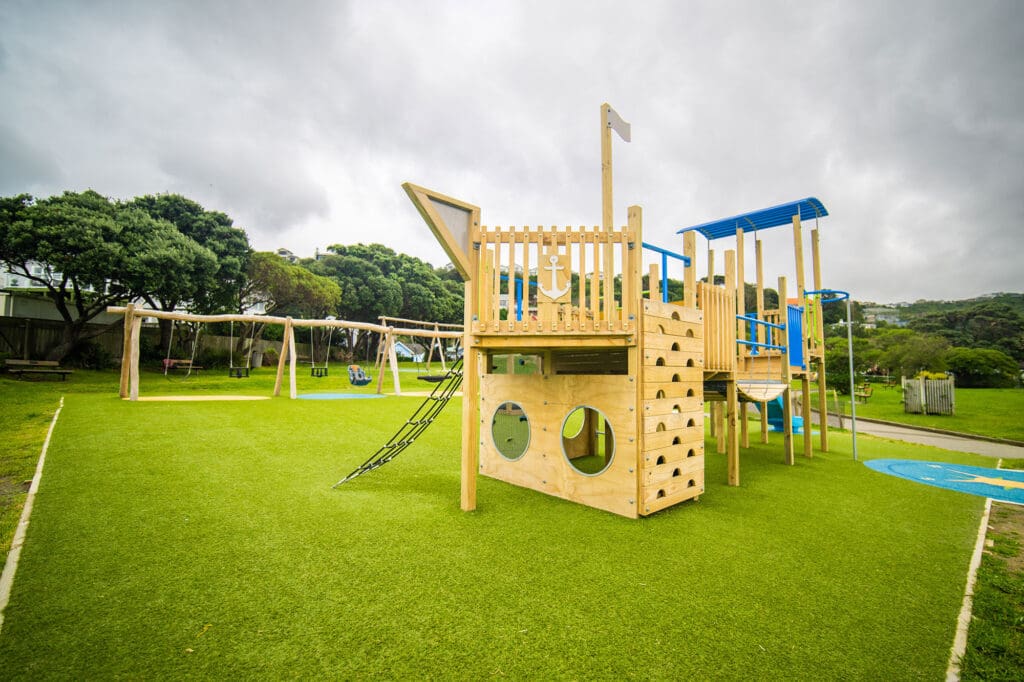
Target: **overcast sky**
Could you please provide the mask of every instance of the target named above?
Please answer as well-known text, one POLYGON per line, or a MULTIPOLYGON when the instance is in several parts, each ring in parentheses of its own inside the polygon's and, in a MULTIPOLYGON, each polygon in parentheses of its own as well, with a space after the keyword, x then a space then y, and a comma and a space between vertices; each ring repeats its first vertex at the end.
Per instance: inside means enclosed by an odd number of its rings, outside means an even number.
MULTIPOLYGON (((820 221, 825 287, 850 290, 856 299, 889 302, 1024 290, 1024 2, 880 0, 781 2, 416 1, 304 2, 63 2, 4 0, 0 13, 0 196, 27 192, 39 197, 89 188, 115 198, 174 191, 231 216, 260 251, 285 247, 303 256, 334 243, 378 242, 441 266, 448 261, 399 186, 409 180, 481 206, 485 225, 597 225, 601 221, 599 107, 606 100, 632 125, 632 143, 614 140, 615 222, 624 223, 628 204, 644 207, 644 241, 682 250, 676 229, 808 196, 819 197, 831 214, 820 221)), ((769 282, 793 269, 790 230, 764 233, 769 282)))

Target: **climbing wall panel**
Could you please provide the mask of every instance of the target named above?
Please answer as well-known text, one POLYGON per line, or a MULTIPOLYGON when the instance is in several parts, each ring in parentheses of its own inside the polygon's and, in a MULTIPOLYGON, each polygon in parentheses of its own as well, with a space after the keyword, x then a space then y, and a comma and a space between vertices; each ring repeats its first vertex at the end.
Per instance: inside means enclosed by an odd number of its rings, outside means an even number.
POLYGON ((702 315, 699 310, 648 300, 643 301, 641 389, 642 399, 640 477, 640 515, 647 515, 681 502, 698 497, 704 490, 703 354, 704 350, 702 315))

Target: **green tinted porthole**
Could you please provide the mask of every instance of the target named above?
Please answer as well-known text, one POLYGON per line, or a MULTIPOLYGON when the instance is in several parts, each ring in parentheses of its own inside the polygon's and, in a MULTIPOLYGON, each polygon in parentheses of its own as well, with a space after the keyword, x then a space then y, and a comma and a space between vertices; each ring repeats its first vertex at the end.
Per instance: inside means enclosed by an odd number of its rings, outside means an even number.
POLYGON ((497 409, 492 418, 491 433, 493 442, 500 455, 506 459, 513 461, 520 459, 525 453, 529 445, 530 437, 530 426, 529 421, 522 407, 515 402, 504 402, 497 409))

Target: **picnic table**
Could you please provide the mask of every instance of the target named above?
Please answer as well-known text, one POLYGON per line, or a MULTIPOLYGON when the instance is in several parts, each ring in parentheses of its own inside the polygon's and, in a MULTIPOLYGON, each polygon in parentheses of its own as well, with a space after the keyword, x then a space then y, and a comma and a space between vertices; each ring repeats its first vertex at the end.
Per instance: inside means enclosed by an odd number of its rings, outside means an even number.
POLYGON ((62 368, 57 361, 33 360, 7 359, 5 363, 4 367, 8 374, 15 376, 20 380, 25 378, 25 375, 56 376, 60 377, 61 381, 65 381, 67 376, 74 372, 73 370, 62 368))
POLYGON ((200 370, 205 369, 201 366, 193 364, 191 360, 187 359, 172 359, 169 358, 162 360, 164 373, 166 373, 178 370, 198 372, 200 370))

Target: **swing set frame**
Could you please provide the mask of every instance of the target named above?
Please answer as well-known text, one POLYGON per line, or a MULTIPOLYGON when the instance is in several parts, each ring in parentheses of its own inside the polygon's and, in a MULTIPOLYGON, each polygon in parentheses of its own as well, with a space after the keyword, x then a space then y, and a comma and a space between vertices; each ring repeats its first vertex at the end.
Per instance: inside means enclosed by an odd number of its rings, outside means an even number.
MULTIPOLYGON (((140 370, 140 343, 143 318, 151 318, 198 323, 249 322, 284 326, 283 341, 278 363, 276 379, 272 395, 277 398, 281 393, 286 366, 288 370, 290 399, 297 399, 296 370, 298 364, 294 327, 353 329, 384 335, 386 354, 382 361, 391 369, 393 394, 402 395, 393 340, 400 336, 436 337, 440 339, 464 339, 462 330, 442 331, 440 322, 435 330, 407 327, 399 327, 334 319, 307 319, 249 314, 228 314, 204 315, 149 309, 129 303, 127 306, 109 306, 107 313, 124 315, 124 334, 119 391, 120 397, 135 401, 139 396, 140 370)), ((376 392, 382 395, 385 370, 377 374, 376 392)), ((411 323, 434 326, 433 322, 405 321, 411 323)))

